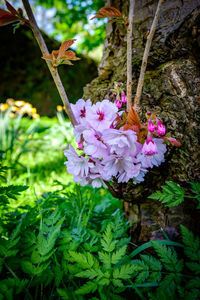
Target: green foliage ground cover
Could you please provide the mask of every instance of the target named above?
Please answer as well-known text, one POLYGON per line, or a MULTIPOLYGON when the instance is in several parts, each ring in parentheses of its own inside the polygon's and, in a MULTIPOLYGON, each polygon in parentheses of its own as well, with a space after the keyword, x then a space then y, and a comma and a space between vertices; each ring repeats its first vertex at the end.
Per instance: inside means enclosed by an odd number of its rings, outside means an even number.
POLYGON ((9 142, 2 150, 1 154, 2 158, 0 170, 0 211, 1 215, 0 228, 0 299, 94 299, 198 299, 200 295, 200 281, 199 277, 200 269, 200 241, 188 229, 182 226, 182 243, 176 243, 169 240, 167 235, 165 240, 146 243, 138 247, 134 245, 134 250, 127 233, 129 225, 124 219, 120 200, 113 198, 105 189, 94 189, 90 187, 81 187, 73 183, 71 177, 66 172, 62 150, 68 142, 74 143, 70 126, 60 113, 59 120, 54 119, 42 118, 38 120, 29 120, 25 118, 8 120, 4 123, 5 129, 0 141, 7 138, 9 142))

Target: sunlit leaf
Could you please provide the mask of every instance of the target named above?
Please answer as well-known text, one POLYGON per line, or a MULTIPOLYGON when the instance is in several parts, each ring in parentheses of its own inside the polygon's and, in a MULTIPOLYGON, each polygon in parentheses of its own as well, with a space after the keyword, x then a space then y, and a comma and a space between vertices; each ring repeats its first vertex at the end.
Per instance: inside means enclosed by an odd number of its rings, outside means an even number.
POLYGON ((102 8, 97 12, 95 16, 91 18, 91 20, 97 18, 101 18, 116 17, 120 17, 121 19, 122 15, 121 12, 117 9, 113 7, 104 7, 102 8))
POLYGON ((75 39, 71 39, 73 40, 64 41, 61 45, 58 52, 58 58, 60 58, 64 55, 66 50, 77 40, 75 39))
POLYGON ((6 25, 17 21, 18 19, 19 18, 15 16, 9 12, 8 12, 4 10, 0 10, 0 26, 6 25))
POLYGON ((74 43, 75 39, 71 39, 73 40, 70 40, 63 42, 59 49, 60 50, 53 50, 51 54, 42 56, 43 59, 51 61, 54 67, 56 67, 62 64, 72 65, 71 61, 69 60, 77 60, 81 59, 75 56, 77 55, 72 51, 71 50, 65 51, 74 43))
POLYGON ((139 117, 137 113, 133 108, 131 105, 131 108, 127 116, 127 125, 126 123, 123 129, 126 130, 131 129, 137 132, 139 132, 139 131, 141 127, 141 125, 139 117))
POLYGON ((18 13, 12 5, 7 1, 6 0, 6 5, 7 9, 12 13, 10 14, 17 15, 18 15, 18 13))

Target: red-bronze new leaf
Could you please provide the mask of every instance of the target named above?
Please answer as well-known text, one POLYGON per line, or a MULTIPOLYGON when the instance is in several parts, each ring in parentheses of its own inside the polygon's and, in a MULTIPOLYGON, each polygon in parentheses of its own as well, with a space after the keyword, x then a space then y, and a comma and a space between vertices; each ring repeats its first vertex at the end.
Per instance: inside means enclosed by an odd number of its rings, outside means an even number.
POLYGON ((51 61, 53 66, 56 67, 62 64, 65 64, 72 65, 71 60, 77 60, 81 59, 75 56, 77 55, 72 51, 71 50, 65 51, 74 43, 75 39, 71 39, 73 40, 64 41, 61 45, 59 49, 60 50, 53 50, 51 54, 42 56, 43 59, 51 61))
POLYGON ((17 21, 20 19, 16 16, 15 16, 9 12, 4 10, 0 10, 0 26, 3 26, 17 21))
POLYGON ((106 7, 102 8, 97 12, 95 16, 91 18, 91 20, 97 18, 101 18, 116 17, 122 18, 122 16, 121 12, 117 9, 113 7, 106 7))
POLYGON ((8 10, 9 11, 1 10, 0 8, 0 26, 2 26, 15 22, 19 21, 21 24, 25 23, 29 23, 29 21, 23 17, 23 13, 22 9, 19 8, 18 11, 8 2, 6 0, 6 6, 8 10))
POLYGON ((132 106, 131 106, 130 110, 127 116, 127 123, 125 124, 123 129, 126 130, 131 129, 137 132, 138 133, 139 133, 141 126, 140 120, 138 115, 135 110, 134 110, 132 106))
POLYGON ((4 1, 6 2, 6 6, 9 12, 12 12, 10 13, 17 16, 18 14, 17 10, 15 10, 15 9, 8 1, 4 1))

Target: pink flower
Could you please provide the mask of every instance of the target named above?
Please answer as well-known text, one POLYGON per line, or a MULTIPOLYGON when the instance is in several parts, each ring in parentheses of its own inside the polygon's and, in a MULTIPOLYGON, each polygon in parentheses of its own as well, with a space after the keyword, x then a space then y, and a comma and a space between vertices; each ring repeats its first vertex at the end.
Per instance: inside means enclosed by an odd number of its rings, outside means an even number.
POLYGON ((66 163, 65 161, 65 163, 67 167, 67 171, 71 174, 75 176, 87 177, 89 170, 90 167, 93 167, 93 163, 89 162, 90 161, 82 156, 79 156, 75 151, 73 147, 70 145, 68 150, 65 150, 64 153, 68 160, 66 163))
POLYGON ((122 107, 122 102, 120 102, 120 101, 117 97, 115 101, 116 102, 114 102, 116 106, 118 109, 122 107))
POLYGON ((166 132, 165 126, 166 125, 162 124, 158 119, 157 126, 157 133, 160 135, 165 135, 165 130, 166 132))
POLYGON ((84 143, 84 152, 88 155, 90 155, 96 158, 103 158, 107 157, 109 153, 108 151, 108 147, 102 142, 101 138, 101 134, 97 132, 93 129, 92 128, 87 130, 86 129, 83 133, 84 143))
POLYGON ((119 173, 118 179, 118 183, 124 182, 128 182, 131 178, 136 177, 138 176, 140 172, 141 164, 136 164, 138 165, 131 164, 131 166, 128 170, 124 170, 120 175, 119 173))
POLYGON ((91 100, 89 99, 86 101, 82 100, 84 99, 80 99, 75 103, 77 104, 71 104, 71 107, 76 119, 79 123, 81 123, 85 122, 87 115, 87 109, 92 106, 91 100))
POLYGON ((148 169, 146 168, 151 168, 154 166, 158 166, 163 162, 165 161, 164 156, 164 155, 167 150, 166 145, 163 141, 163 140, 159 138, 155 138, 153 141, 157 147, 157 151, 159 151, 153 155, 146 155, 141 152, 137 155, 136 160, 137 158, 137 162, 141 162, 142 168, 148 169))
POLYGON ((155 124, 150 120, 149 120, 147 128, 149 132, 154 132, 155 130, 155 124))
POLYGON ((123 91, 121 94, 121 99, 122 103, 126 103, 127 101, 127 97, 125 93, 123 91))
POLYGON ((107 100, 103 100, 102 102, 98 102, 94 105, 88 110, 87 120, 90 125, 96 130, 100 132, 101 132, 106 129, 109 128, 113 121, 115 120, 117 111, 118 111, 114 103, 111 102, 107 100))
POLYGON ((130 153, 132 156, 135 155, 137 149, 136 147, 137 141, 137 137, 135 132, 131 130, 124 131, 110 128, 110 129, 105 130, 102 136, 103 141, 108 145, 109 145, 111 153, 115 153, 122 156, 123 155, 127 155, 127 157, 130 153))
POLYGON ((158 151, 157 152, 157 147, 155 143, 153 141, 151 137, 148 137, 143 146, 141 153, 148 155, 152 155, 157 153, 158 151))
POLYGON ((123 172, 127 173, 128 174, 124 174, 123 178, 126 178, 126 180, 129 180, 132 175, 131 176, 133 169, 134 165, 133 164, 133 158, 129 157, 131 156, 118 157, 114 155, 110 155, 104 162, 105 166, 104 166, 103 170, 107 175, 108 176, 112 177, 113 176, 118 176, 122 175, 123 172))

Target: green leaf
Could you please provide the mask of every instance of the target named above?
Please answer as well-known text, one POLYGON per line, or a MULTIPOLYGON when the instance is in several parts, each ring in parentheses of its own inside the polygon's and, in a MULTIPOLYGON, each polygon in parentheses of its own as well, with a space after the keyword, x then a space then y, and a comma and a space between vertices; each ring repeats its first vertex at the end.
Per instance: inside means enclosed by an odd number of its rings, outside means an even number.
POLYGON ((195 277, 197 278, 192 279, 186 284, 186 288, 189 289, 191 289, 198 288, 199 290, 200 286, 200 277, 195 277))
POLYGON ((162 269, 162 265, 159 260, 152 256, 144 255, 140 255, 140 256, 144 262, 144 263, 148 265, 149 268, 153 271, 161 271, 162 269))
POLYGON ((23 261, 21 262, 22 270, 26 273, 32 275, 34 274, 36 269, 34 265, 29 261, 23 261))
POLYGON ((110 280, 106 278, 103 278, 98 281, 98 285, 107 286, 110 284, 110 280))
POLYGON ((124 245, 123 247, 118 250, 114 253, 112 254, 111 261, 112 264, 117 264, 124 256, 126 252, 127 246, 128 245, 124 245))
POLYGON ((80 265, 80 267, 87 269, 88 267, 88 269, 92 267, 94 263, 94 261, 93 256, 89 253, 84 254, 73 251, 69 251, 69 253, 72 259, 72 262, 75 262, 80 265))
POLYGON ((69 300, 70 298, 68 295, 68 291, 64 289, 61 289, 57 288, 58 295, 59 294, 62 298, 64 300, 69 300))
POLYGON ((94 279, 95 277, 99 277, 100 278, 104 276, 104 274, 99 270, 98 271, 93 269, 89 269, 84 271, 83 271, 76 274, 76 275, 74 276, 83 278, 94 279), (101 272, 101 274, 99 273, 101 272))
POLYGON ((148 197, 148 198, 157 200, 169 207, 176 206, 183 202, 184 200, 184 189, 177 184, 171 181, 166 181, 167 186, 161 186, 163 191, 164 192, 157 191, 148 197))
POLYGON ((100 252, 98 253, 99 257, 99 260, 104 264, 106 268, 110 268, 110 257, 108 253, 104 252, 100 252))
POLYGON ((121 280, 119 279, 113 279, 112 282, 114 286, 119 287, 124 287, 124 286, 121 280))
POLYGON ((113 236, 112 231, 111 224, 108 224, 106 229, 101 240, 101 244, 103 248, 105 251, 110 253, 111 252, 115 249, 117 241, 113 241, 113 236))
MULTIPOLYGON (((152 241, 145 243, 140 246, 134 250, 131 254, 131 257, 133 257, 137 255, 141 252, 153 246, 152 241)), ((155 241, 153 242, 159 244, 163 245, 176 246, 181 247, 185 247, 181 244, 176 242, 165 240, 157 240, 159 241, 155 241)))
POLYGON ((153 241, 152 242, 153 246, 159 256, 161 261, 163 264, 166 270, 173 272, 175 272, 177 271, 177 267, 178 261, 176 252, 169 248, 168 248, 164 245, 160 245, 157 243, 153 241))
POLYGON ((121 265, 123 266, 119 268, 115 268, 113 274, 113 278, 116 279, 122 279, 127 280, 125 279, 130 279, 132 274, 134 273, 134 267, 130 264, 126 264, 128 265, 121 265))
POLYGON ((192 232, 187 229, 187 228, 182 225, 180 226, 182 234, 182 239, 185 246, 184 248, 184 252, 186 256, 192 260, 197 261, 199 261, 200 259, 200 241, 198 237, 195 238, 192 232))
POLYGON ((192 271, 197 274, 200 274, 200 264, 199 263, 191 262, 186 262, 186 266, 192 271))
POLYGON ((92 292, 93 293, 95 292, 97 288, 97 284, 91 281, 88 282, 82 286, 77 290, 76 289, 75 294, 80 295, 84 295, 88 294, 92 292))
POLYGON ((199 203, 197 207, 198 208, 200 208, 200 183, 196 182, 190 182, 190 183, 192 187, 192 192, 197 195, 194 197, 197 199, 199 203))

